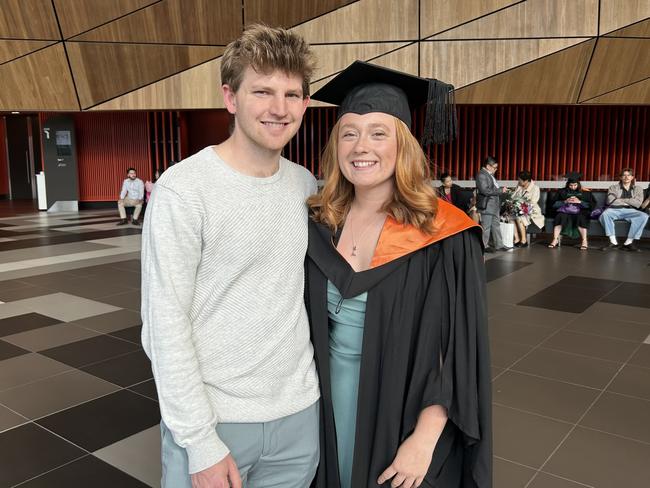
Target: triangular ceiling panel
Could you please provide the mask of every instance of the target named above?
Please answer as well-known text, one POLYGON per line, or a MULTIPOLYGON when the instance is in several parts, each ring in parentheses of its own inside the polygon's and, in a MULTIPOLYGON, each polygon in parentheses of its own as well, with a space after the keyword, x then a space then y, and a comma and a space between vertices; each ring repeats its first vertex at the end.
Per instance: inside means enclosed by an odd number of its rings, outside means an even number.
POLYGON ((363 43, 361 44, 316 45, 312 47, 318 61, 317 65, 317 69, 312 78, 315 82, 343 70, 350 64, 356 60, 361 60, 365 61, 377 57, 406 45, 406 43, 363 43))
POLYGON ((584 75, 596 40, 591 40, 505 72, 456 91, 456 101, 460 103, 481 104, 567 104, 576 103, 584 75))
POLYGON ((157 0, 54 0, 57 14, 63 35, 66 39, 128 14, 144 7, 157 3, 157 0))
POLYGON ((650 78, 649 78, 592 99, 585 101, 584 104, 623 104, 646 105, 650 104, 650 78))
POLYGON ((74 41, 122 42, 145 43, 182 44, 226 45, 240 34, 242 29, 241 0, 165 0, 110 23, 73 38, 74 41))
POLYGON ((292 30, 300 34, 310 43, 376 42, 416 39, 418 34, 418 0, 400 0, 399 8, 395 8, 395 0, 360 0, 356 2, 293 28, 292 30))
POLYGON ((601 37, 598 41, 580 97, 580 101, 589 99, 641 80, 650 76, 650 39, 614 38, 601 37))
POLYGON ((5 38, 29 39, 42 40, 60 40, 61 38, 55 14, 51 0, 1 0, 0 5, 0 37, 5 38))
POLYGON ((457 0, 453 1, 445 0, 422 0, 420 9, 420 34, 422 39, 460 25, 501 9, 515 4, 521 2, 521 0, 484 0, 480 1, 472 0, 457 0))
POLYGON ((66 59, 63 43, 56 44, 41 50, 0 66, 0 77, 2 84, 0 91, 0 110, 39 110, 43 111, 70 110, 79 110, 71 74, 66 59))
POLYGON ((87 108, 136 89, 220 56, 224 52, 224 47, 200 46, 187 46, 143 44, 93 43, 85 42, 67 42, 67 49, 82 107, 87 108))
POLYGON ((370 61, 373 64, 418 76, 418 47, 417 43, 415 43, 381 56, 370 61))
POLYGON ((221 57, 187 70, 94 107, 91 110, 157 110, 224 108, 220 78, 220 67, 221 57))
POLYGON ((0 64, 5 63, 21 56, 25 55, 53 44, 56 41, 40 41, 18 40, 0 40, 0 64))
POLYGON ((462 87, 539 58, 561 50, 589 39, 587 38, 560 38, 554 39, 483 40, 451 41, 430 41, 422 42, 420 52, 421 59, 420 68, 422 76, 440 79, 452 84, 457 88, 462 87))
POLYGON ((600 0, 600 34, 602 35, 635 23, 650 17, 650 1, 646 0, 600 0))
POLYGON ((258 22, 262 22, 268 25, 289 28, 331 12, 336 9, 352 3, 359 0, 323 0, 307 2, 293 2, 285 0, 247 0, 243 2, 244 8, 245 25, 258 22))
MULTIPOLYGON (((606 35, 608 36, 617 37, 635 37, 650 38, 650 19, 648 19, 643 21, 636 23, 624 28, 612 32, 606 35)), ((648 3, 650 4, 650 0, 648 3)))
POLYGON ((484 39, 509 38, 564 37, 576 36, 583 37, 597 36, 598 6, 598 0, 527 0, 459 27, 432 37, 436 39, 484 39))

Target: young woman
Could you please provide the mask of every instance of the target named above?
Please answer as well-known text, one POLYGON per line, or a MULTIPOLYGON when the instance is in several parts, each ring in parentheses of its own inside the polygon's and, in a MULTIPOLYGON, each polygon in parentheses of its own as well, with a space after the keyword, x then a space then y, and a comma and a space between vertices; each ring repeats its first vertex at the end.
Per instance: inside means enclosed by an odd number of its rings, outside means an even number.
MULTIPOLYGON (((411 117, 406 92, 414 106, 430 93, 428 81, 357 61, 314 95, 315 99, 341 105, 338 122, 333 129, 323 157, 324 189, 308 201, 312 211, 307 262, 307 301, 322 397, 321 461, 314 485, 319 488, 356 488, 438 486, 449 488, 482 488, 491 486, 491 463, 490 370, 481 228, 454 206, 437 198, 431 184, 426 157, 410 130, 411 117)), ((448 96, 450 88, 443 86, 442 96, 448 96)))
POLYGON ((587 233, 589 225, 589 219, 590 213, 594 206, 594 198, 590 191, 583 190, 580 181, 581 175, 576 173, 570 173, 567 178, 567 182, 564 188, 559 190, 553 205, 557 212, 554 221, 553 239, 548 246, 550 248, 557 248, 560 244, 560 234, 573 238, 580 237, 581 241, 579 249, 585 252, 588 248, 588 238, 587 233))

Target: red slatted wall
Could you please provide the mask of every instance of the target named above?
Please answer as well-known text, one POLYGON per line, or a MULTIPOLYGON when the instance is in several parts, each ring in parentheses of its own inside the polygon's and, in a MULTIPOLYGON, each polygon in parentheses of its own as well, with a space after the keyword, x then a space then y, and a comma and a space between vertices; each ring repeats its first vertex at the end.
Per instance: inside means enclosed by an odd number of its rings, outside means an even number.
MULTIPOLYGON (((482 160, 488 155, 495 155, 501 164, 499 175, 500 179, 515 179, 518 171, 529 168, 536 180, 555 180, 568 171, 582 171, 585 180, 613 180, 622 167, 635 167, 638 180, 650 180, 650 106, 573 106, 467 105, 458 107, 459 137, 454 143, 430 148, 429 155, 439 173, 445 171, 450 172, 458 179, 472 179, 482 160)), ((318 173, 319 154, 335 121, 335 110, 330 108, 315 108, 307 111, 304 124, 285 150, 285 156, 318 173)), ((423 110, 415 115, 416 134, 420 135, 423 122, 423 110)))
POLYGON ((9 187, 8 164, 7 158, 6 135, 6 127, 4 118, 0 117, 0 196, 9 195, 9 187))

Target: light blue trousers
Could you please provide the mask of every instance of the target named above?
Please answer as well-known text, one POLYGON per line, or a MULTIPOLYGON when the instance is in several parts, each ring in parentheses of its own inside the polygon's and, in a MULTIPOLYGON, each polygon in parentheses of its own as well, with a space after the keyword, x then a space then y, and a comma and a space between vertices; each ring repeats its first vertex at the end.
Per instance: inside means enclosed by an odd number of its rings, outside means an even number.
POLYGON ((627 238, 637 240, 641 238, 643 230, 648 220, 649 215, 634 208, 620 208, 610 207, 603 212, 599 218, 600 223, 604 227, 607 237, 615 236, 615 220, 626 220, 630 222, 630 226, 627 238))
MULTIPOLYGON (((239 470, 245 488, 308 488, 315 475, 319 460, 319 401, 304 410, 280 419, 263 423, 222 423, 217 426, 217 433, 229 448, 239 470)), ((191 488, 191 481, 188 472, 188 459, 185 449, 177 445, 165 424, 161 422, 162 477, 161 484, 162 488, 191 488)))

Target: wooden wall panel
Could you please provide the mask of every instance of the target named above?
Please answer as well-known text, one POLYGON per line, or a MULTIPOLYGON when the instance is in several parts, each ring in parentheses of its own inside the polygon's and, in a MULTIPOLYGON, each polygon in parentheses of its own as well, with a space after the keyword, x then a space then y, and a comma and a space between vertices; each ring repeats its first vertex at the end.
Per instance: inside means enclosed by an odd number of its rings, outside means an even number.
POLYGON ((0 11, 0 37, 9 38, 27 39, 48 40, 60 40, 61 37, 52 5, 51 0, 2 0, 0 11))
POLYGON ((0 66, 0 80, 2 80, 2 89, 0 89, 0 110, 79 110, 72 79, 68 66, 62 42, 0 66))
POLYGON ((125 15, 138 9, 157 2, 157 0, 53 0, 64 38, 68 38, 74 36, 112 20, 125 15))
POLYGON ((483 39, 506 38, 557 37, 569 37, 573 36, 588 37, 597 35, 598 21, 598 0, 528 0, 441 34, 433 37, 437 39, 483 39))
POLYGON ((246 25, 256 22, 262 22, 268 25, 275 26, 281 26, 287 28, 297 25, 332 11, 340 7, 353 3, 358 0, 321 0, 317 1, 309 0, 247 0, 243 2, 244 6, 244 21, 246 25))
MULTIPOLYGON (((641 21, 624 28, 612 32, 606 35, 612 37, 637 37, 650 38, 650 19, 641 21)), ((650 0, 648 3, 650 4, 650 0)))
POLYGON ((398 9, 393 0, 360 0, 345 7, 296 27, 292 30, 302 35, 311 43, 370 42, 412 40, 417 39, 418 31, 418 0, 400 0, 398 9))
POLYGON ((188 46, 75 42, 67 42, 67 49, 82 107, 86 108, 123 94, 164 78, 221 55, 225 48, 208 46, 188 46))
POLYGON ((221 89, 220 76, 220 57, 188 70, 94 107, 91 110, 163 110, 190 109, 224 108, 221 89))
MULTIPOLYGON (((585 101, 586 104, 621 104, 644 105, 650 105, 650 78, 635 83, 600 96, 585 101)), ((650 132, 646 135, 650 141, 650 132)))
POLYGON ((420 72, 422 76, 441 79, 459 88, 539 58, 584 41, 589 38, 561 38, 557 39, 486 40, 450 41, 422 41, 420 52, 420 72))
POLYGON ((523 103, 564 104, 576 103, 580 89, 593 49, 595 40, 591 40, 546 57, 529 64, 510 70, 456 91, 456 99, 458 103, 480 103, 519 104, 523 103))
POLYGON ((0 64, 5 63, 13 59, 24 55, 53 44, 53 41, 39 41, 17 40, 0 40, 0 64))
POLYGON ((610 91, 641 80, 650 76, 650 39, 633 39, 607 38, 603 37, 598 40, 592 61, 580 97, 581 101, 589 99, 610 91))
POLYGON ((72 40, 119 42, 225 45, 239 35, 242 30, 241 0, 166 0, 76 37, 72 40))
POLYGON ((445 0, 421 0, 420 15, 420 34, 422 38, 428 37, 467 22, 495 11, 513 5, 523 0, 457 0, 453 1, 445 0))
POLYGON ((600 34, 602 35, 628 25, 650 17, 650 2, 647 0, 601 0, 600 5, 600 34))
POLYGON ((418 46, 416 42, 405 47, 379 57, 372 60, 371 63, 381 66, 416 75, 418 74, 418 46))
POLYGON ((128 167, 135 167, 140 178, 144 180, 151 178, 151 163, 149 149, 149 136, 146 113, 130 112, 128 113, 109 113, 105 114, 85 113, 75 115, 75 123, 80 201, 116 201, 128 167))
POLYGON ((312 46, 318 61, 316 70, 312 78, 313 82, 330 76, 341 71, 356 60, 361 60, 366 61, 406 45, 406 43, 365 43, 361 44, 346 44, 318 45, 312 46))

